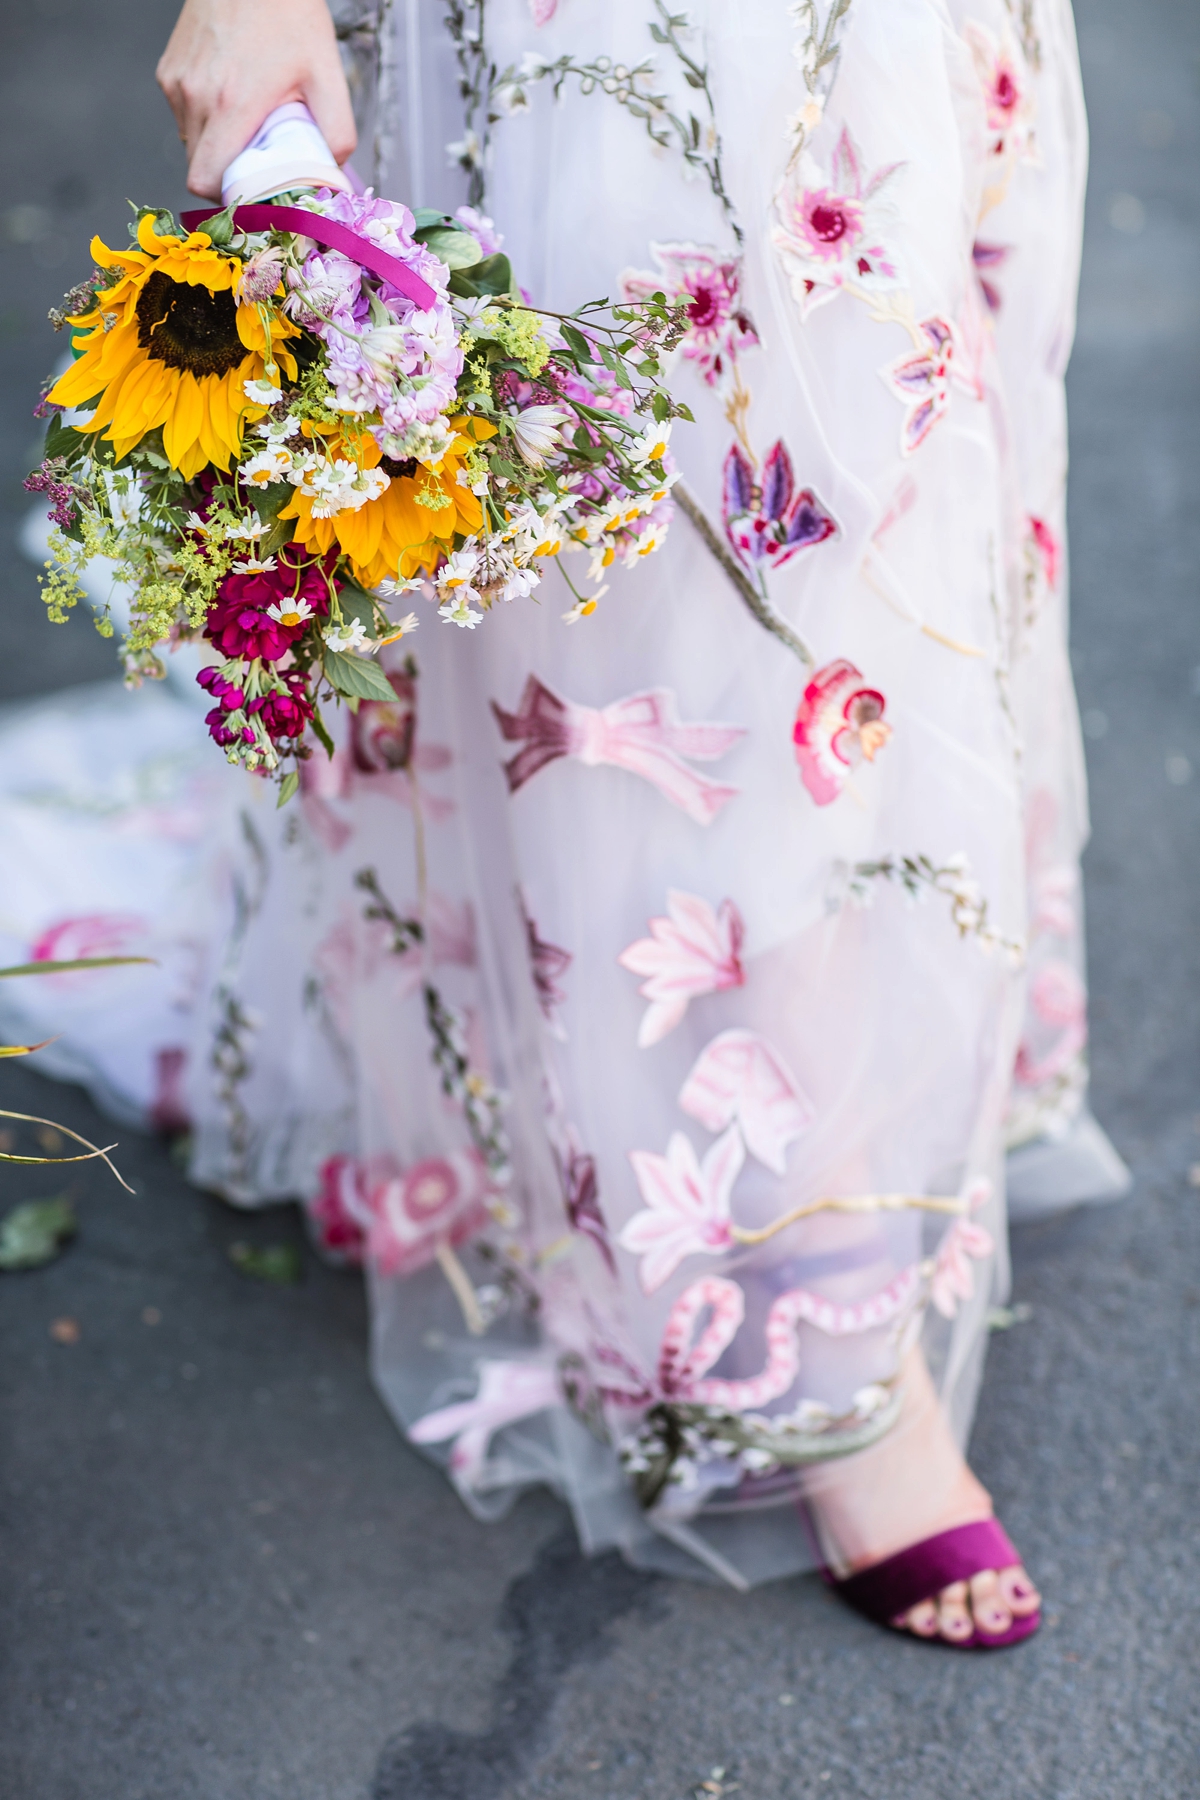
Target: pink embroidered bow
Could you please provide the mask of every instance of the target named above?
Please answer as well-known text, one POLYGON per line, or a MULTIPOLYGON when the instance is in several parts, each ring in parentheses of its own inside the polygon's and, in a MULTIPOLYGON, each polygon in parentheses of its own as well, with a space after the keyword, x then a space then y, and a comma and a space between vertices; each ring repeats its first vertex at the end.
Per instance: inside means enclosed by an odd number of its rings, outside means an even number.
POLYGON ((516 714, 491 704, 504 739, 523 746, 504 766, 511 793, 557 757, 574 757, 588 766, 607 765, 623 769, 648 781, 699 824, 707 825, 739 789, 707 780, 683 760, 712 761, 725 754, 744 734, 744 728, 713 722, 685 724, 679 720, 675 694, 669 689, 646 690, 597 709, 562 700, 533 675, 527 679, 516 714))

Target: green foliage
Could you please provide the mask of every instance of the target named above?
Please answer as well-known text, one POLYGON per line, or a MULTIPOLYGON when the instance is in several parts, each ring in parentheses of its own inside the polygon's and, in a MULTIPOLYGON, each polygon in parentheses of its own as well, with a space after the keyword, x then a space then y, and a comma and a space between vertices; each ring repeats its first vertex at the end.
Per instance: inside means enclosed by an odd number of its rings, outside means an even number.
POLYGON ((71 1202, 64 1195, 51 1199, 29 1202, 15 1208, 0 1223, 0 1270, 9 1271, 26 1270, 42 1266, 55 1259, 77 1230, 77 1219, 71 1202))

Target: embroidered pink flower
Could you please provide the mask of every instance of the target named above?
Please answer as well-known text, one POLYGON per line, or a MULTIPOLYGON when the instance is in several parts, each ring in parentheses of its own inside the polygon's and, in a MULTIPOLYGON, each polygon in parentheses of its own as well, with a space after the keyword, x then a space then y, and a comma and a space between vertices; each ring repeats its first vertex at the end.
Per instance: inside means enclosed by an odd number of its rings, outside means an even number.
POLYGON ((627 303, 641 301, 656 292, 664 292, 670 302, 688 297, 688 325, 680 346, 683 355, 697 364, 698 370, 710 386, 720 385, 732 372, 740 352, 756 347, 760 341, 749 317, 740 304, 741 259, 721 257, 716 250, 687 243, 650 244, 650 249, 658 268, 658 274, 628 269, 620 277, 622 297, 627 303))
POLYGON ((782 441, 776 442, 765 460, 760 485, 748 456, 737 443, 731 447, 724 464, 722 494, 723 521, 729 541, 741 561, 751 569, 782 566, 799 552, 838 535, 838 524, 810 488, 795 490, 792 462, 782 441))
POLYGON ((950 1228, 938 1252, 931 1284, 931 1300, 937 1311, 947 1318, 955 1318, 959 1302, 970 1299, 974 1292, 974 1276, 968 1259, 982 1260, 992 1256, 994 1246, 992 1237, 984 1228, 964 1219, 958 1219, 950 1228))
POLYGON ((1033 550, 1038 560, 1047 589, 1052 593, 1057 589, 1062 553, 1058 538, 1049 526, 1039 518, 1029 515, 1028 519, 1029 535, 1033 550))
POLYGON ((1073 967, 1065 961, 1053 960, 1045 963, 1033 978, 1030 987, 1030 1005, 1037 1020, 1057 1033, 1049 1050, 1039 1056, 1027 1039, 1019 1046, 1013 1078, 1020 1087, 1036 1088, 1063 1075, 1086 1046, 1088 1037, 1086 988, 1073 967))
POLYGON ((306 1206, 320 1248, 336 1260, 356 1267, 362 1263, 370 1217, 365 1166, 349 1156, 336 1156, 327 1160, 320 1169, 320 1186, 316 1195, 306 1206))
POLYGON ((439 1408, 416 1421, 407 1433, 412 1442, 423 1445, 453 1440, 449 1465, 452 1478, 460 1489, 470 1490, 481 1478, 492 1435, 504 1426, 559 1404, 560 1397, 555 1370, 547 1365, 504 1360, 480 1361, 478 1391, 473 1399, 439 1408))
POLYGON ((622 1248, 641 1257, 638 1280, 647 1295, 659 1289, 683 1259, 692 1254, 722 1255, 732 1247, 730 1227, 730 1193, 745 1159, 741 1134, 734 1125, 710 1147, 701 1165, 689 1139, 682 1133, 673 1133, 665 1157, 645 1151, 631 1151, 630 1158, 646 1209, 632 1216, 617 1239, 622 1248))
POLYGON ((991 277, 991 272, 999 270, 1007 260, 1010 253, 1010 247, 986 243, 978 240, 972 246, 972 256, 982 294, 989 311, 994 314, 1000 311, 1002 304, 1002 294, 991 277))
POLYGON ((672 889, 667 894, 668 916, 650 919, 651 936, 631 944, 617 959, 622 967, 648 978, 638 991, 651 1002, 643 1018, 638 1036, 639 1047, 651 1047, 681 1023, 691 998, 743 985, 745 978, 739 957, 744 935, 744 922, 733 900, 724 900, 716 913, 704 899, 672 889))
POLYGON ((565 975, 573 960, 571 953, 540 938, 537 927, 526 906, 523 895, 519 895, 532 976, 540 1010, 549 1024, 556 1025, 556 1008, 565 1001, 566 994, 558 985, 559 978, 565 975))
POLYGON ((695 1063, 679 1095, 679 1107, 715 1133, 736 1122, 750 1153, 780 1176, 785 1173, 787 1147, 811 1125, 815 1112, 782 1058, 767 1041, 749 1030, 733 1029, 721 1033, 708 1044, 695 1063))
POLYGON ((594 1157, 583 1152, 571 1133, 565 1156, 559 1159, 559 1171, 562 1184, 564 1204, 572 1229, 591 1240, 597 1247, 611 1272, 617 1273, 609 1237, 607 1224, 600 1206, 597 1171, 594 1157))
POLYGON ((861 672, 847 660, 841 658, 817 671, 803 693, 793 731, 795 753, 804 785, 817 805, 827 805, 838 797, 852 768, 861 760, 871 762, 892 737, 891 727, 882 720, 886 701, 881 693, 864 685, 861 672))
POLYGON ((1028 68, 1018 38, 1006 20, 998 38, 982 23, 972 20, 963 25, 963 37, 969 46, 984 96, 990 140, 990 153, 996 158, 1028 152, 1032 139, 1032 106, 1028 68))
POLYGON ((894 394, 908 406, 901 430, 901 453, 906 456, 913 453, 948 410, 954 347, 953 327, 945 319, 935 316, 922 321, 919 328, 930 346, 926 351, 909 353, 881 370, 881 377, 894 394))
POLYGON ((887 164, 869 175, 864 171, 861 155, 848 130, 844 127, 835 146, 829 175, 825 177, 810 153, 806 153, 785 177, 775 195, 772 240, 804 319, 817 306, 833 298, 841 288, 868 300, 904 286, 898 257, 888 240, 895 210, 886 191, 902 164, 887 164))
POLYGON ((548 23, 555 15, 557 8, 558 0, 529 0, 530 12, 535 26, 540 27, 548 23))
MULTIPOLYGON (((30 960, 36 962, 62 962, 110 956, 144 954, 148 951, 150 928, 147 919, 131 913, 94 913, 63 919, 46 928, 31 947, 30 960)), ((78 984, 96 980, 98 976, 88 970, 46 977, 55 983, 78 984)), ((123 971, 114 970, 107 973, 116 974, 123 971)))
POLYGON ((484 1202, 489 1189, 487 1167, 474 1149, 446 1157, 424 1159, 403 1172, 374 1179, 367 1197, 371 1218, 368 1234, 368 1255, 384 1275, 406 1275, 432 1261, 440 1244, 458 1245, 475 1235, 491 1221, 484 1202))

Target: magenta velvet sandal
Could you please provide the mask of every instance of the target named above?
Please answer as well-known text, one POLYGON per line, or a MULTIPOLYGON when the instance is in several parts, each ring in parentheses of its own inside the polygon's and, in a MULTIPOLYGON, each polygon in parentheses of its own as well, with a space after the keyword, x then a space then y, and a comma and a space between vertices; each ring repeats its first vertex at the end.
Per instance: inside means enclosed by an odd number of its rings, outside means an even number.
MULTIPOLYGON (((1000 1571, 1020 1565, 1021 1559, 998 1521, 989 1520, 956 1527, 921 1541, 868 1568, 844 1578, 828 1577, 836 1591, 846 1603, 875 1623, 890 1626, 920 1602, 934 1599, 942 1589, 958 1581, 967 1581, 984 1570, 1000 1571)), ((1041 1622, 1041 1609, 1025 1617, 1015 1617, 1007 1631, 995 1635, 974 1630, 971 1637, 955 1641, 939 1636, 919 1640, 961 1649, 1006 1647, 1034 1634, 1041 1622)))

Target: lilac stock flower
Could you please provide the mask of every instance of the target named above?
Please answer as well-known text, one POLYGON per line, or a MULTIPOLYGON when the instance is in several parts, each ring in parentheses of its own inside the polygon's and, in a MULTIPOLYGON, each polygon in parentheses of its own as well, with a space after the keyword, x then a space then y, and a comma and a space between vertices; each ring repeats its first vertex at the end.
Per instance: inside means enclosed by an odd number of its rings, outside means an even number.
POLYGON ((68 531, 75 523, 77 502, 75 486, 67 472, 65 462, 61 457, 45 460, 40 468, 25 479, 23 485, 27 492, 43 494, 50 503, 49 517, 56 526, 68 531))
POLYGON ((389 443, 417 423, 431 423, 452 405, 463 359, 446 293, 447 269, 428 249, 412 240, 413 216, 405 206, 376 197, 321 193, 317 198, 321 210, 401 260, 438 295, 433 307, 425 312, 386 280, 370 275, 341 253, 312 249, 298 272, 289 273, 288 313, 325 343, 329 360, 329 375, 340 407, 359 414, 379 412, 381 423, 375 432, 382 448, 390 454, 389 443))

